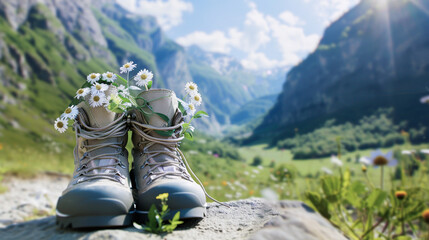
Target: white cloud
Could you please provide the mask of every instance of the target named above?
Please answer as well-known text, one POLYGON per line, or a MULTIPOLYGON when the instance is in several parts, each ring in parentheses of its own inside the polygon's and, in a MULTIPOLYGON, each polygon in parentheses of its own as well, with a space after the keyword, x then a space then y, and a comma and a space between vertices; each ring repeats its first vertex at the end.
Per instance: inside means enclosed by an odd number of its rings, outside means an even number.
POLYGON ((183 37, 176 39, 179 44, 186 46, 194 45, 194 44, 199 46, 207 51, 225 53, 229 53, 232 47, 238 47, 242 38, 242 33, 233 28, 228 30, 228 35, 221 31, 214 31, 210 33, 200 32, 202 31, 196 31, 183 37))
POLYGON ((279 61, 270 59, 263 53, 261 52, 251 52, 248 56, 248 57, 242 60, 241 63, 245 68, 254 70, 261 69, 269 69, 277 67, 281 65, 282 65, 279 61))
POLYGON ((306 35, 304 32, 303 28, 284 24, 272 17, 268 16, 267 18, 270 24, 272 31, 272 36, 276 39, 283 57, 282 61, 284 65, 291 65, 295 64, 300 61, 300 53, 304 53, 309 52, 314 50, 318 43, 320 36, 316 34, 306 35))
POLYGON ((227 32, 219 31, 208 33, 197 31, 177 39, 177 43, 187 46, 195 44, 208 51, 227 53, 234 49, 242 52, 247 55, 241 62, 244 67, 251 69, 267 69, 275 67, 293 65, 299 62, 304 54, 314 50, 321 36, 315 34, 307 35, 302 27, 299 26, 305 24, 299 17, 287 11, 281 13, 277 18, 264 14, 258 10, 255 3, 251 2, 249 4, 250 9, 245 16, 243 29, 238 30, 234 28, 229 29, 227 32), (262 48, 268 44, 273 44, 277 45, 282 57, 281 59, 271 59, 263 52, 262 48))
POLYGON ((145 15, 151 15, 155 17, 163 29, 167 30, 182 23, 182 20, 184 12, 193 12, 193 7, 192 3, 182 0, 156 0, 152 1, 148 0, 115 0, 118 4, 130 11, 138 14, 139 13, 145 15))
POLYGON ((286 24, 293 26, 299 25, 303 25, 305 23, 302 20, 291 12, 287 11, 285 11, 279 14, 279 18, 286 24))

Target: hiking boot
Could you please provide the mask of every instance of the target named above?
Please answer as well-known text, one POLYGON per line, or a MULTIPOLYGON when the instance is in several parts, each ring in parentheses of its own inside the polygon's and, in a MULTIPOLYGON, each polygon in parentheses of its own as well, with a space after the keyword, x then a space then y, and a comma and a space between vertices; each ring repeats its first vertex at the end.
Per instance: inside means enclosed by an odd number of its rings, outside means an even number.
POLYGON ((169 195, 167 204, 170 210, 165 218, 170 219, 180 210, 180 219, 195 218, 203 218, 206 213, 206 203, 205 192, 192 178, 188 172, 186 160, 178 147, 183 137, 179 137, 182 129, 183 118, 181 112, 178 108, 178 102, 173 91, 165 89, 153 89, 143 92, 138 96, 145 100, 140 99, 138 103, 140 106, 144 104, 143 111, 136 111, 131 114, 131 129, 133 132, 132 139, 134 147, 133 150, 133 170, 135 177, 135 188, 134 195, 136 203, 136 222, 141 223, 146 219, 149 209, 153 203, 160 209, 160 200, 155 199, 159 194, 168 193, 169 195))
POLYGON ((63 228, 67 227, 76 228, 127 226, 132 224, 132 217, 134 210, 134 203, 130 185, 128 158, 128 153, 125 147, 128 139, 127 134, 128 130, 126 114, 117 114, 109 112, 103 107, 91 108, 83 102, 78 105, 79 111, 74 127, 76 135, 76 146, 74 150, 75 168, 71 181, 58 200, 56 212, 57 225, 63 228))

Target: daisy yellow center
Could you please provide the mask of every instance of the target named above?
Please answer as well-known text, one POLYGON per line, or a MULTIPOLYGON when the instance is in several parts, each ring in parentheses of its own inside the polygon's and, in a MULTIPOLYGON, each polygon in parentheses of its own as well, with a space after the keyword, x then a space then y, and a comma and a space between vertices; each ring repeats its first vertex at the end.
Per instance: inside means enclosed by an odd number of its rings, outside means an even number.
POLYGON ((130 64, 125 64, 124 66, 125 68, 129 68, 130 66, 130 64))
POLYGON ((66 114, 68 114, 72 112, 71 108, 67 108, 65 111, 66 114))
POLYGON ((194 105, 190 104, 189 106, 190 110, 194 110, 195 109, 194 105))
POLYGON ((378 166, 382 166, 387 165, 388 161, 384 156, 377 156, 374 160, 374 165, 378 166))
POLYGON ((93 99, 96 103, 97 102, 100 100, 100 97, 98 96, 94 96, 93 99))
POLYGON ((101 85, 96 85, 96 89, 99 90, 101 90, 102 86, 101 88, 101 85))
POLYGON ((95 79, 96 77, 95 73, 94 75, 93 73, 91 76, 91 79, 95 79))
POLYGON ((109 78, 112 78, 114 76, 110 73, 109 72, 106 76, 109 78))
POLYGON ((190 90, 195 90, 195 86, 191 85, 189 87, 190 90))
POLYGON ((142 80, 143 80, 147 79, 147 75, 145 74, 143 74, 140 76, 142 80))
POLYGON ((195 101, 200 101, 200 97, 198 96, 194 96, 195 101))
POLYGON ((84 90, 83 89, 79 89, 78 92, 78 94, 83 94, 84 90))
POLYGON ((61 122, 58 122, 57 125, 58 128, 63 128, 64 126, 65 125, 61 122))

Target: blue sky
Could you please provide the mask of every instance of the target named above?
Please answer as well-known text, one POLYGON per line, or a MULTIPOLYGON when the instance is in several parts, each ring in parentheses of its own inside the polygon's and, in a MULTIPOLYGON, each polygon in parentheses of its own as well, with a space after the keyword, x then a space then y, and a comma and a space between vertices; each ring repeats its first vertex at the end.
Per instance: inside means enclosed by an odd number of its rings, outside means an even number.
POLYGON ((293 66, 304 58, 310 52, 314 50, 323 34, 325 28, 345 12, 358 3, 358 0, 235 0, 116 0, 123 6, 136 13, 154 15, 168 36, 184 46, 195 44, 207 51, 219 52, 228 54, 240 60, 247 69, 262 70, 278 67, 286 67, 293 66))

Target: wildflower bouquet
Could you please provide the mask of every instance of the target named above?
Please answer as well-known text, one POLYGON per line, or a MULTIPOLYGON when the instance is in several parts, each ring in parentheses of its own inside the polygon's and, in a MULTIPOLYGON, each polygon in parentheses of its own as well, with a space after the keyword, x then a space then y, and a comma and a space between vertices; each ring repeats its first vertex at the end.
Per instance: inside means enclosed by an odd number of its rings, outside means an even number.
MULTIPOLYGON (((153 73, 146 69, 141 70, 130 80, 130 73, 138 66, 131 61, 124 64, 120 69, 120 74, 125 74, 124 78, 120 75, 109 71, 102 74, 98 73, 92 73, 87 76, 86 81, 81 88, 77 90, 75 98, 62 114, 55 121, 54 126, 60 133, 64 133, 77 117, 78 113, 78 105, 82 102, 93 108, 104 107, 107 111, 117 113, 127 113, 133 110, 141 111, 144 115, 152 114, 156 114, 168 123, 170 120, 166 115, 153 111, 146 100, 139 96, 141 92, 151 89, 153 81, 153 73), (146 108, 153 112, 148 113, 142 109, 146 108), (142 100, 143 104, 139 105, 137 100, 142 100)), ((196 107, 202 105, 202 99, 201 95, 198 91, 198 85, 192 82, 188 82, 185 86, 186 96, 182 99, 177 99, 179 103, 179 109, 188 121, 183 124, 183 129, 181 135, 192 140, 194 128, 191 124, 193 119, 200 118, 208 115, 205 111, 196 111, 196 107)))

